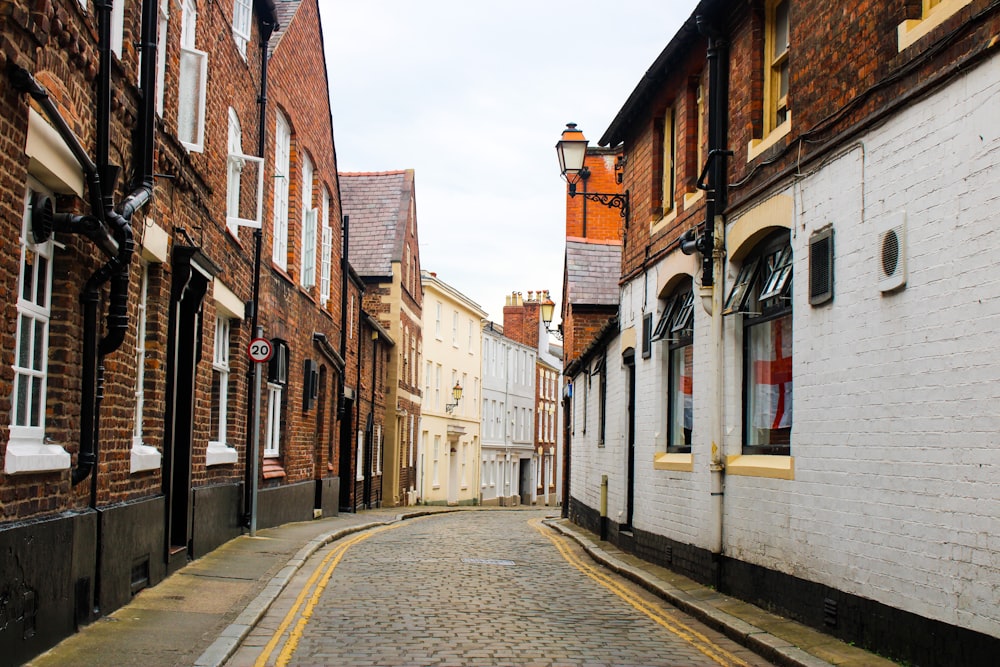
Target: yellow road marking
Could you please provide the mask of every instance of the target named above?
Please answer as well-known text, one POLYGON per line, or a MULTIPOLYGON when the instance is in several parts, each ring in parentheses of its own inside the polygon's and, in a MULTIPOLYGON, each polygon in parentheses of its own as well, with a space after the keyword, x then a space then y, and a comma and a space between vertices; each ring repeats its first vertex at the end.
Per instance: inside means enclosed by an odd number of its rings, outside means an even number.
POLYGON ((299 619, 276 659, 276 665, 287 665, 302 636, 302 632, 334 570, 350 547, 365 540, 382 531, 399 527, 400 523, 363 532, 335 546, 316 568, 303 587, 291 609, 287 613, 255 662, 255 667, 264 667, 287 629, 303 606, 307 596, 312 591, 299 619))
POLYGON ((667 616, 654 606, 649 604, 640 597, 620 584, 600 569, 582 560, 567 547, 565 543, 543 527, 541 519, 532 519, 528 523, 549 539, 560 553, 568 562, 590 578, 599 583, 670 632, 687 642, 699 651, 719 664, 728 667, 750 667, 746 662, 713 643, 709 638, 688 626, 667 616))

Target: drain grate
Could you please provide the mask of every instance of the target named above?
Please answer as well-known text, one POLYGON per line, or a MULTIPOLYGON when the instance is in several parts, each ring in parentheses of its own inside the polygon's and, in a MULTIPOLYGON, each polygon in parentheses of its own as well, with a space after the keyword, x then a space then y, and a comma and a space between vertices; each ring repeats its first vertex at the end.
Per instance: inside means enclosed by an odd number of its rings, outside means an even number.
POLYGON ((496 565, 511 566, 515 565, 515 562, 511 560, 501 559, 473 558, 463 558, 461 562, 473 564, 496 565))

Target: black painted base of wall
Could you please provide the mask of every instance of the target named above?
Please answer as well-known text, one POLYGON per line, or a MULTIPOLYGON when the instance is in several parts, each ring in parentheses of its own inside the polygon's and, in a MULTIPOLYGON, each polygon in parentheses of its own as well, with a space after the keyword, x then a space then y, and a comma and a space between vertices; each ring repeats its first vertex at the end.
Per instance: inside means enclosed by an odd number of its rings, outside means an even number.
POLYGON ((50 648, 85 625, 123 606, 141 589, 158 583, 165 577, 163 520, 164 512, 163 497, 61 515, 53 518, 10 525, 0 529, 0 619, 0 655, 11 664, 20 664, 50 648))
POLYGON ((193 488, 192 557, 199 558, 212 551, 242 533, 241 518, 240 514, 242 505, 243 483, 239 483, 193 488))
MULTIPOLYGON (((849 593, 763 567, 713 554, 707 550, 672 540, 664 536, 639 530, 625 531, 616 523, 608 522, 606 529, 607 540, 619 548, 652 563, 668 568, 702 584, 714 587, 722 593, 744 600, 769 611, 828 633, 842 640, 916 667, 992 667, 1000 654, 1000 639, 921 616, 849 593)), ((571 497, 568 518, 590 532, 600 535, 602 519, 596 510, 571 497)))
POLYGON ((130 601, 133 595, 144 588, 155 585, 166 577, 166 565, 164 559, 164 498, 160 496, 155 498, 97 509, 100 519, 100 615, 107 614, 119 608, 130 601))
POLYGON ((260 489, 258 499, 257 527, 261 529, 276 526, 286 523, 312 520, 314 516, 313 512, 315 500, 315 480, 309 480, 299 483, 260 489))
POLYGON ((316 500, 315 507, 321 510, 322 516, 326 518, 337 516, 339 512, 340 477, 331 477, 315 481, 316 489, 316 500))

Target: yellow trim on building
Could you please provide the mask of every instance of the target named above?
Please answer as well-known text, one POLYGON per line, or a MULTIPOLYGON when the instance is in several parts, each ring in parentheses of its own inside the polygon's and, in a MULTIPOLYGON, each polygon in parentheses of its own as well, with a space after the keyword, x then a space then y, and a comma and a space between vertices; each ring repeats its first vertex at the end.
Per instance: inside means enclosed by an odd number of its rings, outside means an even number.
POLYGON ((756 455, 734 455, 726 457, 726 473, 730 475, 760 477, 778 479, 794 480, 794 457, 788 456, 756 455))

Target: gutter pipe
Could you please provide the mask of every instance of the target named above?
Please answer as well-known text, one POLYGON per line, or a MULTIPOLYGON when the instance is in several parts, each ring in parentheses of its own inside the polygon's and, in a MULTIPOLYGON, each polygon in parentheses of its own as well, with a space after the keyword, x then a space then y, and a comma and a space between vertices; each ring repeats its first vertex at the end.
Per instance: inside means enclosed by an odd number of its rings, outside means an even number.
MULTIPOLYGON (((257 377, 257 364, 251 364, 248 373, 248 421, 244 481, 242 524, 254 534, 256 527, 256 489, 258 470, 258 462, 260 387, 257 377)), ((266 142, 267 88, 268 57, 269 41, 277 25, 276 21, 261 19, 259 23, 260 35, 260 53, 261 67, 260 93, 257 101, 259 106, 257 156, 263 158, 265 154, 266 142)), ((262 331, 259 326, 259 297, 263 236, 262 227, 254 229, 254 257, 251 310, 251 336, 262 337, 262 331)), ((269 6, 270 13, 273 18, 273 6, 269 6)))
POLYGON ((724 409, 724 382, 722 305, 724 284, 725 226, 724 212, 727 204, 727 157, 731 153, 727 148, 728 126, 728 69, 729 43, 718 29, 708 23, 706 17, 700 15, 695 18, 698 29, 709 41, 707 56, 709 67, 709 163, 706 167, 710 181, 706 203, 706 219, 703 235, 696 243, 703 259, 702 284, 700 290, 703 302, 710 307, 711 325, 710 371, 714 380, 710 430, 712 439, 710 465, 711 514, 709 547, 713 557, 714 574, 717 587, 721 582, 720 558, 723 552, 724 500, 724 452, 723 431, 724 409))

